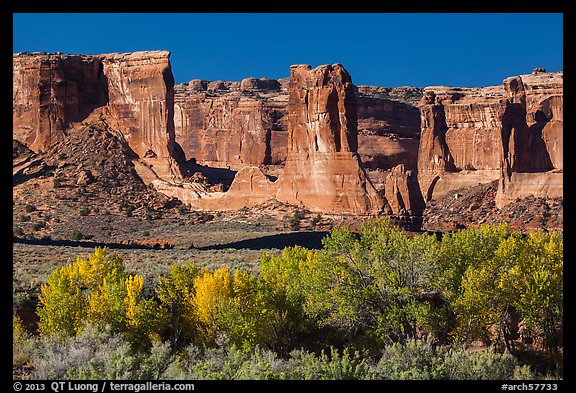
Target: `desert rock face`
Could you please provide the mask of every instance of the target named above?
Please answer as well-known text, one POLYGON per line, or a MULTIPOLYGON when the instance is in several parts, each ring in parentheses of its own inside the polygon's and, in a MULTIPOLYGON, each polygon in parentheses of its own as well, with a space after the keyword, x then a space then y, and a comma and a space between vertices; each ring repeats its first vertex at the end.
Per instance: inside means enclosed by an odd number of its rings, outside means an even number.
POLYGON ((116 130, 120 132, 132 150, 162 179, 173 181, 181 178, 177 162, 184 160, 183 152, 175 142, 173 119, 173 80, 167 51, 153 51, 122 54, 88 55, 38 54, 21 53, 13 55, 13 102, 14 138, 22 142, 34 151, 45 150, 58 141, 78 123, 90 120, 105 120, 116 130))
MULTIPOLYGON (((197 79, 175 86, 175 124, 176 140, 182 147, 188 159, 193 158, 198 162, 212 166, 239 169, 246 165, 283 165, 288 153, 288 78, 279 80, 248 78, 240 82, 208 82, 197 79)), ((420 114, 416 104, 422 89, 412 88, 384 88, 361 85, 358 89, 358 152, 366 168, 372 170, 388 170, 401 163, 412 169, 416 169, 420 129, 420 114)))
POLYGON ((280 90, 280 83, 276 80, 248 78, 240 84, 231 82, 203 82, 194 81, 176 86, 175 107, 174 119, 176 139, 182 147, 188 159, 194 158, 197 162, 201 162, 212 166, 239 169, 246 165, 275 164, 283 162, 287 153, 287 128, 286 109, 288 98, 287 92, 280 90))
POLYGON ((107 83, 102 71, 102 65, 98 58, 91 56, 33 53, 13 54, 13 138, 25 144, 34 151, 45 150, 63 137, 70 123, 84 120, 95 108, 105 105, 108 98, 107 83))
MULTIPOLYGON (((320 66, 314 69, 306 65, 291 66, 289 79, 246 78, 240 82, 193 80, 175 87, 167 50, 118 54, 84 55, 25 53, 13 54, 13 139, 18 151, 45 152, 72 138, 87 138, 100 129, 115 135, 124 146, 122 154, 143 182, 200 210, 234 210, 276 199, 317 212, 365 215, 388 214, 409 221, 422 215, 425 201, 435 201, 463 190, 498 183, 497 191, 490 185, 491 209, 502 208, 520 198, 562 199, 563 187, 563 72, 551 73, 536 68, 533 73, 504 79, 503 85, 480 88, 433 86, 427 88, 354 86, 348 73, 340 64, 320 66)), ((98 181, 98 173, 79 167, 74 183, 84 187, 98 181)), ((34 162, 15 165, 15 173, 23 174, 34 162)), ((442 223, 433 213, 428 222, 442 223)), ((477 203, 471 203, 469 211, 477 213, 477 203)))
POLYGON ((418 176, 423 194, 427 200, 439 197, 454 189, 471 186, 496 180, 499 176, 501 143, 501 121, 506 106, 502 104, 504 89, 499 86, 480 88, 454 88, 438 86, 426 88, 420 105, 422 130, 418 155, 418 176))
POLYGON ((357 90, 358 114, 358 151, 365 168, 372 170, 388 170, 400 164, 411 170, 416 170, 420 135, 420 113, 417 107, 418 101, 422 95, 422 89, 410 87, 398 88, 388 88, 369 86, 359 86, 357 90))
POLYGON ((495 206, 500 207, 515 200, 530 195, 553 198, 562 196, 563 106, 562 73, 547 73, 539 71, 533 74, 507 78, 501 86, 478 88, 427 87, 420 104, 422 128, 418 158, 418 178, 423 194, 428 201, 442 196, 453 190, 471 187, 496 180, 500 180, 495 206))
POLYGON ((288 105, 288 153, 283 174, 279 180, 277 199, 290 203, 299 204, 315 211, 361 214, 378 213, 385 208, 390 211, 388 204, 367 179, 358 155, 356 96, 350 75, 340 64, 322 66, 312 69, 307 65, 296 65, 290 67, 290 97, 288 105))
POLYGON ((496 195, 496 206, 501 207, 519 198, 530 196, 554 198, 563 197, 563 73, 546 73, 536 69, 533 74, 514 77, 503 80, 508 104, 504 115, 502 129, 501 175, 498 191, 496 195))
POLYGON ((394 215, 408 218, 415 217, 421 217, 425 207, 425 203, 420 188, 417 177, 415 172, 411 170, 407 170, 403 164, 393 167, 386 177, 385 190, 385 196, 390 205, 392 211, 394 215))
POLYGON ((137 52, 125 54, 112 54, 102 55, 103 69, 104 74, 108 80, 109 112, 131 148, 150 165, 161 179, 175 181, 181 179, 176 161, 184 161, 184 156, 181 149, 175 142, 175 138, 173 118, 174 102, 174 83, 169 60, 170 53, 166 51, 153 51, 149 52, 137 52))

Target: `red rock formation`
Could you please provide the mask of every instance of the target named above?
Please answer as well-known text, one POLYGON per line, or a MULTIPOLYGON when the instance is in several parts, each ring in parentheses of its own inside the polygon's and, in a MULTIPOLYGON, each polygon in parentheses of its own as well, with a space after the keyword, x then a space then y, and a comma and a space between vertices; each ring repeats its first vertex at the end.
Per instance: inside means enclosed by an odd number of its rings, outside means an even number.
POLYGON ((416 171, 420 133, 420 112, 416 106, 414 100, 422 96, 422 89, 410 87, 392 88, 386 88, 370 86, 358 86, 358 150, 362 162, 366 170, 367 175, 377 189, 384 190, 386 178, 395 166, 402 165, 408 170, 416 171))
MULTIPOLYGON (((282 165, 287 156, 288 130, 287 121, 288 87, 287 78, 280 80, 248 78, 240 82, 212 82, 193 80, 176 86, 175 101, 175 120, 176 140, 182 147, 187 157, 208 165, 238 169, 245 165, 282 165)), ((416 88, 379 88, 371 86, 360 86, 358 90, 358 151, 366 168, 374 170, 387 170, 401 163, 412 169, 416 169, 420 124, 420 112, 413 104, 413 98, 421 96, 421 90, 416 88)))
POLYGON ((501 207, 519 198, 531 195, 538 197, 563 197, 563 73, 546 73, 542 69, 532 74, 504 79, 504 87, 506 91, 507 105, 502 124, 501 175, 496 200, 496 206, 501 207))
POLYGON ((415 172, 406 169, 405 165, 398 165, 391 170, 386 177, 385 190, 385 196, 390 205, 393 215, 409 217, 421 217, 425 207, 425 203, 421 193, 417 177, 415 172))
POLYGON ((427 87, 420 104, 422 130, 418 155, 418 177, 423 194, 427 200, 439 197, 454 189, 472 186, 496 180, 499 176, 501 141, 501 124, 504 111, 502 86, 481 88, 427 87))
POLYGON ((248 206, 254 206, 267 201, 273 198, 278 188, 278 184, 272 181, 264 174, 260 168, 247 166, 242 169, 237 173, 231 186, 222 199, 222 203, 219 203, 220 206, 224 206, 228 209, 236 210, 248 206))
POLYGON ((170 53, 166 51, 152 51, 120 54, 110 54, 102 55, 103 71, 108 80, 109 112, 131 148, 145 161, 149 164, 160 178, 165 180, 176 181, 182 179, 176 161, 184 161, 184 156, 181 149, 175 142, 175 136, 173 119, 174 101, 174 83, 169 60, 170 53))
POLYGON ((23 143, 34 151, 45 150, 63 137, 70 123, 84 120, 95 108, 105 105, 107 101, 107 85, 101 70, 101 61, 93 56, 70 55, 37 53, 20 53, 13 55, 13 138, 23 143))
POLYGON ((356 96, 350 76, 340 64, 322 66, 312 69, 307 65, 295 65, 290 68, 290 97, 288 105, 288 154, 283 175, 279 180, 277 199, 291 203, 300 204, 311 210, 337 213, 376 214, 389 207, 384 199, 367 179, 358 158, 356 96))
POLYGON ((184 156, 174 138, 173 113, 173 80, 167 51, 154 51, 123 54, 107 54, 99 56, 51 54, 14 54, 13 59, 13 114, 13 138, 21 141, 34 150, 44 150, 63 138, 66 132, 71 132, 77 122, 105 120, 120 132, 130 147, 158 177, 172 181, 181 179, 177 162, 183 161, 184 156))
POLYGON ((500 179, 500 184, 496 198, 496 207, 501 207, 517 198, 532 195, 536 197, 558 197, 562 195, 563 116, 562 73, 551 74, 540 71, 531 74, 505 79, 503 85, 477 89, 469 88, 427 87, 420 106, 422 126, 418 160, 418 176, 421 188, 427 200, 438 198, 452 190, 466 188, 500 179))
POLYGON ((175 123, 176 137, 188 159, 193 158, 198 162, 213 166, 239 169, 246 165, 275 164, 282 162, 286 155, 286 147, 283 143, 286 139, 287 129, 285 115, 285 110, 288 97, 286 93, 275 90, 281 86, 277 81, 250 78, 242 82, 243 90, 229 82, 221 82, 219 90, 202 90, 197 88, 196 84, 178 85, 175 101, 175 123))

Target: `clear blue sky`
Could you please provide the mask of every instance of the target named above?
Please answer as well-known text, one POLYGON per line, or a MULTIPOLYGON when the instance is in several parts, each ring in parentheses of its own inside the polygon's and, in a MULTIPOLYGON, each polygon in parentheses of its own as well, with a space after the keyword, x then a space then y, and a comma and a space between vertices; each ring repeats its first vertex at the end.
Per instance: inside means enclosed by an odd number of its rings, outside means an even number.
POLYGON ((338 13, 314 14, 157 14, 151 13, 121 14, 13 14, 13 52, 35 51, 89 54, 164 49, 171 50, 172 69, 177 83, 195 79, 238 81, 247 77, 283 78, 288 76, 290 64, 307 64, 314 65, 341 63, 350 73, 354 83, 391 87, 411 85, 421 87, 433 85, 482 86, 500 84, 505 77, 532 72, 534 67, 543 67, 550 71, 563 70, 563 15, 558 13, 482 14, 478 13, 460 14, 385 14, 338 13))

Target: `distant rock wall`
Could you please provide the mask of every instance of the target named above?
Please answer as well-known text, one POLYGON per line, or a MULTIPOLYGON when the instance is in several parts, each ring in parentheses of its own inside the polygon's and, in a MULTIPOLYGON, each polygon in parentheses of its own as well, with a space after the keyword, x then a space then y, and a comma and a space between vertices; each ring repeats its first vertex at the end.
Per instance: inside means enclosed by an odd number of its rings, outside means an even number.
POLYGON ((166 51, 152 51, 121 54, 108 54, 100 56, 103 64, 103 72, 108 81, 108 91, 109 97, 108 104, 109 112, 131 148, 146 162, 150 165, 160 178, 171 181, 177 181, 181 180, 177 162, 184 161, 184 155, 179 145, 176 144, 173 118, 174 104, 174 81, 169 60, 170 52, 166 51))
MULTIPOLYGON (((176 140, 182 147, 188 159, 192 158, 208 165, 239 169, 245 165, 277 165, 285 163, 288 151, 288 78, 279 80, 248 78, 240 82, 233 82, 193 80, 175 87, 175 120, 176 140)), ((414 99, 421 96, 421 88, 381 88, 370 86, 361 86, 357 88, 358 118, 358 152, 365 167, 375 170, 388 170, 401 163, 412 170, 416 170, 418 145, 420 133, 420 114, 414 99)))
POLYGON ((536 70, 534 73, 505 79, 504 84, 507 100, 506 112, 503 117, 502 136, 501 175, 496 200, 496 207, 502 207, 518 198, 522 198, 530 195, 553 198, 563 196, 563 73, 547 73, 536 70))
POLYGON ((274 198, 320 212, 358 214, 385 214, 407 217, 421 216, 425 201, 439 198, 453 190, 498 181, 495 204, 500 207, 527 196, 558 198, 563 195, 563 72, 549 73, 537 68, 532 74, 506 78, 502 85, 480 88, 433 86, 422 89, 409 87, 393 88, 354 86, 348 73, 340 64, 319 66, 298 65, 290 67, 290 79, 247 78, 240 82, 194 80, 175 86, 167 50, 96 55, 73 55, 38 53, 13 54, 13 138, 36 152, 50 148, 72 132, 84 132, 86 123, 102 121, 125 142, 140 178, 166 194, 175 196, 201 209, 234 209, 274 198), (201 184, 188 177, 192 163, 187 160, 214 167, 226 167, 239 172, 226 194, 223 185, 201 184))
POLYGON ((287 122, 286 111, 288 95, 286 90, 281 90, 281 83, 275 80, 249 78, 240 82, 211 82, 196 80, 176 86, 175 107, 175 120, 176 139, 182 147, 188 159, 194 158, 196 161, 215 166, 239 169, 245 165, 278 164, 284 161, 287 153, 287 122))
POLYGON ((69 55, 40 53, 36 54, 20 53, 13 55, 13 138, 20 141, 34 151, 45 150, 62 138, 70 123, 82 121, 96 108, 105 105, 108 100, 107 82, 102 72, 102 64, 99 58, 93 56, 69 55))
POLYGON ((518 198, 533 195, 540 197, 556 197, 562 194, 561 180, 563 141, 563 122, 562 73, 539 73, 508 78, 501 85, 482 88, 454 88, 438 86, 426 88, 420 106, 422 130, 418 155, 418 178, 425 200, 436 199, 455 189, 471 187, 496 180, 500 180, 496 201, 497 206, 502 206, 518 198), (513 176, 514 173, 540 173, 551 172, 545 175, 533 175, 513 176), (512 177, 524 185, 511 186, 512 177), (545 182, 536 187, 536 178, 545 182))

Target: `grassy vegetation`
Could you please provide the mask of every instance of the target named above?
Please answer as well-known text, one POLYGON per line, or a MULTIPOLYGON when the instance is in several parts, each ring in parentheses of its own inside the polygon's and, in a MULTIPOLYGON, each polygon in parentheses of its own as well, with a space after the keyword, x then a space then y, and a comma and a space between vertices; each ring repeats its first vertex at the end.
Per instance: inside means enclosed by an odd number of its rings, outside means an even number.
MULTIPOLYGON (((198 263, 199 250, 178 250, 161 265, 146 258, 140 249, 119 254, 97 249, 86 257, 73 258, 77 249, 66 252, 70 259, 44 267, 39 308, 39 337, 30 333, 16 318, 19 344, 14 346, 15 371, 36 378, 97 378, 106 375, 115 378, 183 378, 234 379, 251 378, 274 379, 505 379, 562 376, 562 343, 557 340, 563 318, 562 293, 563 241, 557 234, 531 233, 526 236, 510 231, 506 225, 488 226, 445 235, 439 240, 429 235, 408 236, 385 220, 365 223, 357 237, 346 228, 335 228, 324 240, 322 250, 314 251, 299 247, 287 247, 281 252, 220 251, 211 262, 198 263), (260 259, 244 265, 233 259, 242 254, 260 259), (483 343, 481 351, 468 351, 467 346, 483 343), (527 353, 538 353, 540 358, 527 358, 527 353), (524 327, 520 338, 519 325, 524 327)), ((15 296, 22 307, 28 301, 22 294, 33 289, 23 271, 15 266, 14 285, 23 289, 15 296)), ((30 268, 33 255, 24 263, 30 268)))

